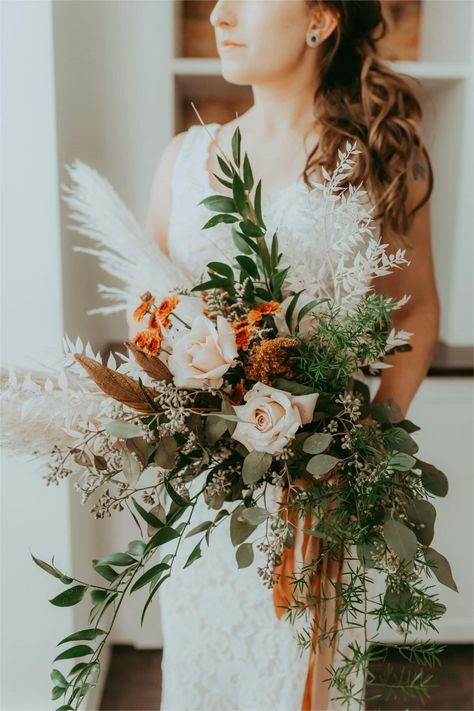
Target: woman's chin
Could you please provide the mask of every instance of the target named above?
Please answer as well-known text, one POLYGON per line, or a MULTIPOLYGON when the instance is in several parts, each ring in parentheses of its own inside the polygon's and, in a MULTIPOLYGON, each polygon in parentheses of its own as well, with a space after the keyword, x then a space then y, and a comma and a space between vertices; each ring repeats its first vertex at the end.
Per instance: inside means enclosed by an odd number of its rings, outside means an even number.
POLYGON ((228 82, 237 85, 248 85, 252 84, 252 79, 250 74, 237 65, 227 61, 221 61, 221 73, 223 78, 228 82))

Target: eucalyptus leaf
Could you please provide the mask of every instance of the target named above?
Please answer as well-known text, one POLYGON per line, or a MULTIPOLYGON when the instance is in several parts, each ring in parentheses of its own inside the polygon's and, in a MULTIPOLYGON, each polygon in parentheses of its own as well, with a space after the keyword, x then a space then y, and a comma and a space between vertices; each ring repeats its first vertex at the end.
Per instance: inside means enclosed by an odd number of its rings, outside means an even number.
POLYGON ((241 513, 241 518, 250 523, 257 526, 266 520, 270 516, 269 512, 265 509, 257 506, 254 506, 250 508, 244 508, 241 513))
POLYGON ((109 434, 121 439, 126 439, 130 437, 135 437, 143 435, 142 429, 136 424, 118 420, 110 420, 103 423, 104 427, 109 434))
POLYGON ((157 465, 162 468, 167 470, 172 469, 175 465, 178 449, 177 441, 171 436, 167 436, 160 439, 154 458, 157 465))
POLYGON ((443 497, 447 495, 449 486, 448 480, 445 474, 434 466, 416 458, 416 463, 415 468, 421 470, 421 478, 423 485, 427 491, 437 496, 443 497))
POLYGON ((400 427, 394 427, 387 430, 384 435, 384 440, 390 449, 410 455, 412 455, 417 452, 419 448, 417 444, 410 434, 400 427))
POLYGON ((137 483, 140 478, 143 469, 142 465, 135 455, 130 452, 126 446, 121 449, 121 464, 123 473, 128 483, 133 486, 137 483))
POLYGON ((210 446, 214 446, 218 440, 222 437, 227 430, 227 422, 223 418, 216 415, 211 415, 206 418, 205 425, 205 432, 206 440, 210 446))
POLYGON ((255 483, 257 481, 266 473, 271 466, 273 458, 271 454, 254 450, 245 457, 242 468, 242 477, 245 484, 255 483))
POLYGON ((242 503, 232 512, 230 522, 230 529, 231 541, 234 546, 238 545, 247 539, 255 529, 256 525, 250 523, 244 519, 241 518, 241 514, 245 507, 242 503))
POLYGON ((373 568, 377 566, 377 563, 380 556, 374 543, 370 542, 366 542, 357 545, 357 554, 360 561, 365 567, 369 568, 373 568))
POLYGON ((408 454, 401 452, 396 452, 389 457, 388 466, 393 469, 399 471, 407 471, 411 470, 414 466, 416 462, 415 458, 408 454))
POLYGON ((439 552, 432 548, 429 547, 424 549, 424 556, 427 563, 434 564, 432 570, 439 582, 448 587, 456 592, 459 592, 457 586, 453 578, 450 565, 447 559, 439 552))
POLYGON ((315 455, 324 452, 330 445, 333 440, 332 434, 327 433, 315 433, 306 438, 302 447, 303 451, 309 454, 315 455))
POLYGON ((383 526, 383 536, 389 549, 395 553, 405 562, 412 562, 415 558, 418 544, 416 536, 414 532, 400 521, 395 519, 387 519, 383 526))
POLYGON ((341 460, 331 455, 319 454, 312 457, 307 464, 306 468, 308 472, 315 476, 320 476, 332 470, 341 460))
POLYGON ((274 381, 273 386, 286 392, 296 395, 315 394, 315 390, 311 387, 297 382, 288 380, 284 378, 278 378, 274 381))
POLYGON ((254 553, 253 548, 251 543, 242 543, 236 550, 236 558, 239 568, 244 568, 249 566, 252 564, 254 557, 254 553))
POLYGON ((419 541, 424 545, 430 545, 434 536, 434 527, 436 516, 436 509, 430 502, 422 499, 412 499, 404 507, 408 519, 411 523, 416 524, 415 529, 415 533, 419 541))

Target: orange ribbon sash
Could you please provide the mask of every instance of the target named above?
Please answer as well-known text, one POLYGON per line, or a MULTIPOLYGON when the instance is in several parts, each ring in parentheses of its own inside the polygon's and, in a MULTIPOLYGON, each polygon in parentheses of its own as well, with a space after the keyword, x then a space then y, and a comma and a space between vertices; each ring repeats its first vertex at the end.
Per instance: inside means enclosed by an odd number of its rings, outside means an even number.
MULTIPOLYGON (((307 674, 301 704, 301 711, 327 711, 330 700, 329 677, 329 668, 333 664, 337 643, 339 621, 337 616, 335 596, 341 581, 344 559, 341 546, 339 555, 336 559, 328 554, 324 554, 318 565, 318 570, 312 572, 307 579, 310 583, 310 599, 304 603, 311 607, 313 616, 312 641, 309 657, 307 674), (318 636, 323 632, 329 632, 330 636, 318 641, 318 636)), ((321 539, 301 530, 310 528, 314 522, 308 506, 304 524, 297 518, 293 509, 286 510, 286 519, 294 528, 294 540, 292 546, 283 550, 280 565, 275 568, 275 573, 281 574, 273 589, 273 601, 277 618, 282 617, 288 604, 303 601, 296 586, 291 584, 292 573, 296 572, 296 554, 301 551, 300 560, 303 566, 310 566, 315 559, 319 557, 321 549, 321 539)), ((284 489, 279 509, 280 513, 284 510, 288 495, 288 489, 284 489)), ((300 480, 297 484, 305 486, 304 480, 300 480)))

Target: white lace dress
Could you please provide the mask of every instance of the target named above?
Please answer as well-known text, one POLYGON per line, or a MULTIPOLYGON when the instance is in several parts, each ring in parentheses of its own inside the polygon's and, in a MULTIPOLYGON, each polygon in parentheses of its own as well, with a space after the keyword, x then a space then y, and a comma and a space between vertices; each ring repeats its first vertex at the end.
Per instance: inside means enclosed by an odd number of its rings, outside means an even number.
MULTIPOLYGON (((203 544, 203 557, 185 569, 181 568, 199 537, 184 539, 170 577, 159 590, 164 642, 162 666, 162 711, 300 711, 309 651, 298 648, 294 629, 284 616, 278 621, 273 605, 272 592, 264 586, 255 568, 265 565, 265 555, 255 548, 255 562, 248 568, 238 569, 229 533, 229 517, 211 535, 209 549, 203 544)), ((224 224, 202 231, 202 227, 212 214, 198 201, 216 192, 210 184, 206 165, 211 141, 204 127, 197 125, 189 128, 175 165, 172 183, 172 209, 169 230, 169 247, 172 260, 196 282, 205 273, 205 265, 212 260, 230 261, 236 254, 230 234, 230 225, 224 224)), ((304 265, 306 274, 313 273, 315 282, 324 280, 328 267, 327 251, 321 241, 316 204, 308 210, 308 188, 301 180, 289 188, 273 193, 262 207, 267 229, 278 228, 281 251, 291 257, 294 272, 298 278, 298 265, 304 265)), ((194 524, 214 519, 216 511, 207 509, 202 499, 195 511, 194 524)), ((220 125, 214 122, 206 127, 213 134, 220 125)), ((339 702, 332 701, 329 709, 340 709, 339 702)), ((350 633, 345 642, 360 634, 359 630, 350 633)), ((231 511, 236 503, 226 502, 226 508, 231 511)), ((250 542, 262 534, 257 530, 250 542)), ((334 253, 334 264, 339 257, 334 253)))

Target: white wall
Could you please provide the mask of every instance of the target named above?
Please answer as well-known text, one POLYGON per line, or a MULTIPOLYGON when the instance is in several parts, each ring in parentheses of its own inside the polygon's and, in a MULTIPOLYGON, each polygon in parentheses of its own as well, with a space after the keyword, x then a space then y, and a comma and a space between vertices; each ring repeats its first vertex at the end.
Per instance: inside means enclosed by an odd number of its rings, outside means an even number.
MULTIPOLYGON (((51 2, 2 2, 2 173, 1 312, 2 362, 34 367, 61 355, 62 308, 56 144, 52 41, 51 2)), ((56 643, 74 629, 71 608, 59 609, 47 601, 65 588, 38 568, 30 557, 30 552, 48 561, 55 553, 55 562, 66 570, 70 568, 69 494, 67 485, 47 489, 41 476, 45 471, 33 460, 29 462, 2 452, 1 457, 1 709, 50 710, 51 662, 57 654, 56 643)))
MULTIPOLYGON (((169 132, 169 110, 160 100, 162 83, 170 80, 163 68, 160 30, 164 2, 98 1, 70 0, 53 4, 56 84, 58 113, 59 173, 62 184, 69 178, 63 166, 77 158, 91 165, 108 179, 140 222, 144 224, 154 169, 169 132)), ((62 203, 62 221, 65 327, 68 333, 90 340, 96 348, 126 338, 128 334, 124 315, 86 315, 86 311, 105 303, 95 289, 98 282, 113 283, 112 279, 98 268, 94 257, 72 252, 72 244, 88 244, 87 240, 66 229, 66 205, 62 203)))

